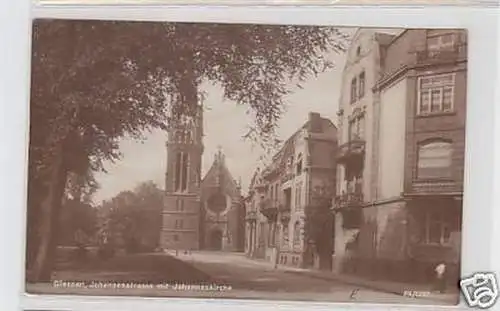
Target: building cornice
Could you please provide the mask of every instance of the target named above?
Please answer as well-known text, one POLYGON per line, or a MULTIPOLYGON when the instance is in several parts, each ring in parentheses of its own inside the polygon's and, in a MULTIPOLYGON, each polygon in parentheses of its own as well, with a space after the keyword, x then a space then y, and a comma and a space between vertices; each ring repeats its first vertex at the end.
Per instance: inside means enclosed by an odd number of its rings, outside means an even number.
POLYGON ((468 63, 465 57, 464 59, 456 60, 447 62, 433 63, 411 64, 413 65, 406 64, 402 66, 392 73, 379 79, 373 87, 372 86, 372 91, 375 93, 380 91, 396 81, 397 81, 409 73, 410 71, 415 70, 429 69, 442 67, 448 65, 454 65, 457 67, 455 71, 465 70, 465 68, 461 68, 461 65, 468 63))

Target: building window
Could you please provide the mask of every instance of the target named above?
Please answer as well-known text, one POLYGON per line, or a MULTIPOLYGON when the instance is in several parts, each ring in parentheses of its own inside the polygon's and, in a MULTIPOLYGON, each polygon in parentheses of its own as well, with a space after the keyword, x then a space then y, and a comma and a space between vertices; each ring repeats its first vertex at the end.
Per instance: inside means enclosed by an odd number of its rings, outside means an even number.
POLYGON ((419 85, 417 113, 420 115, 448 112, 453 111, 454 101, 454 92, 455 78, 454 74, 446 74, 444 75, 419 77, 419 85))
POLYGON ((188 172, 188 154, 184 152, 180 152, 176 154, 175 181, 175 191, 178 192, 184 192, 187 190, 188 172))
POLYGON ((418 149, 417 178, 420 179, 434 179, 451 178, 452 153, 452 143, 441 141, 436 142, 432 142, 420 145, 418 149))
POLYGON ((297 158, 296 167, 296 174, 299 175, 302 173, 303 167, 303 163, 302 154, 300 153, 297 158))
POLYGON ((175 242, 179 241, 179 236, 177 235, 173 235, 173 239, 175 242))
POLYGON ((293 244, 294 248, 300 247, 300 222, 298 221, 296 221, 294 225, 293 232, 293 244))
POLYGON ((181 219, 179 219, 175 221, 175 229, 182 229, 183 227, 183 220, 181 219))
POLYGON ((362 139, 364 136, 364 126, 365 126, 364 122, 364 118, 363 116, 359 116, 349 121, 349 125, 348 129, 349 133, 349 139, 350 141, 362 139))
POLYGON ((425 223, 423 240, 425 244, 438 245, 445 245, 450 243, 451 231, 451 225, 445 218, 443 214, 435 211, 431 211, 433 212, 428 212, 424 215, 426 216, 425 223))
POLYGON ((356 55, 358 58, 361 54, 361 48, 359 45, 356 50, 356 55))
POLYGON ((287 162, 287 168, 288 172, 292 172, 293 174, 293 164, 294 160, 293 156, 289 156, 291 157, 288 157, 287 162))
POLYGON ((283 247, 287 247, 289 242, 289 224, 290 223, 286 222, 283 224, 283 228, 282 235, 283 233, 282 241, 282 245, 283 247))
POLYGON ((295 210, 301 210, 302 208, 302 195, 301 197, 302 191, 302 182, 300 182, 296 184, 295 193, 295 210))
POLYGON ((350 95, 351 96, 350 100, 351 104, 356 102, 357 101, 357 97, 358 93, 357 92, 357 79, 355 78, 353 78, 351 82, 351 86, 350 95))
POLYGON ((455 40, 455 35, 451 33, 447 33, 449 34, 443 34, 432 36, 427 37, 427 48, 429 52, 436 52, 444 50, 451 50, 454 48, 456 39, 455 40))
POLYGON ((358 93, 359 95, 359 99, 363 98, 365 94, 365 72, 363 71, 359 76, 359 88, 358 93))

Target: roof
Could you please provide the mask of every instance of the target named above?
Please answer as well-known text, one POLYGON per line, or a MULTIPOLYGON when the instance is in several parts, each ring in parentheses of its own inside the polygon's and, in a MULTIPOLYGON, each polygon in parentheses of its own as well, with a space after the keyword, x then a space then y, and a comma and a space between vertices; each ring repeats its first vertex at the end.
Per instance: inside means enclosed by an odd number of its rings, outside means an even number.
MULTIPOLYGON (((265 168, 263 172, 270 170, 279 169, 283 169, 286 167, 288 159, 294 155, 295 147, 295 142, 296 138, 301 131, 309 127, 312 121, 308 120, 293 134, 285 141, 279 151, 273 156, 272 160, 272 164, 265 168)), ((327 127, 336 127, 331 120, 320 116, 321 122, 322 132, 326 131, 327 127)))

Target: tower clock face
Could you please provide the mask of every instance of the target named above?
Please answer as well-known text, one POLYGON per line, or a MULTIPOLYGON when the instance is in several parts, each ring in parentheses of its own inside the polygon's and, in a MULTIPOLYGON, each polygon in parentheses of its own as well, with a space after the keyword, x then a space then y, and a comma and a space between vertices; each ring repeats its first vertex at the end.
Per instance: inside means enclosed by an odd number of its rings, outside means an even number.
POLYGON ((227 206, 227 202, 226 197, 223 192, 216 192, 210 196, 207 202, 207 206, 209 210, 213 212, 218 214, 222 213, 226 210, 227 206))

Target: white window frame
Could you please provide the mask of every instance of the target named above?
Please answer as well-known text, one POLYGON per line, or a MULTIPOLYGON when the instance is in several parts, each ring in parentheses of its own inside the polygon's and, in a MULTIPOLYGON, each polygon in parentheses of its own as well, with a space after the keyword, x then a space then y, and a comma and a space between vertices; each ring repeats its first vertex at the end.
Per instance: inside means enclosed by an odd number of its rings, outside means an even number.
POLYGON ((445 50, 451 48, 455 45, 456 45, 457 39, 457 38, 456 34, 452 33, 443 33, 439 34, 427 36, 426 42, 427 48, 430 52, 437 52, 441 50, 445 50), (442 41, 443 37, 445 37, 447 36, 451 37, 451 42, 449 43, 443 43, 442 41), (429 39, 434 39, 436 38, 438 39, 438 43, 434 45, 430 45, 429 43, 429 39))
POLYGON ((446 74, 431 75, 419 76, 417 80, 417 115, 421 116, 448 113, 452 113, 455 109, 455 93, 456 73, 444 73, 446 74), (447 83, 445 82, 441 83, 437 83, 428 87, 422 88, 422 82, 426 79, 439 78, 449 76, 451 77, 451 82, 447 83), (440 107, 439 111, 431 112, 432 106, 432 91, 439 90, 440 94, 440 107), (443 106, 443 98, 444 89, 451 89, 451 105, 450 110, 444 111, 443 106), (424 92, 428 93, 429 99, 429 106, 428 111, 422 111, 422 95, 424 92))

